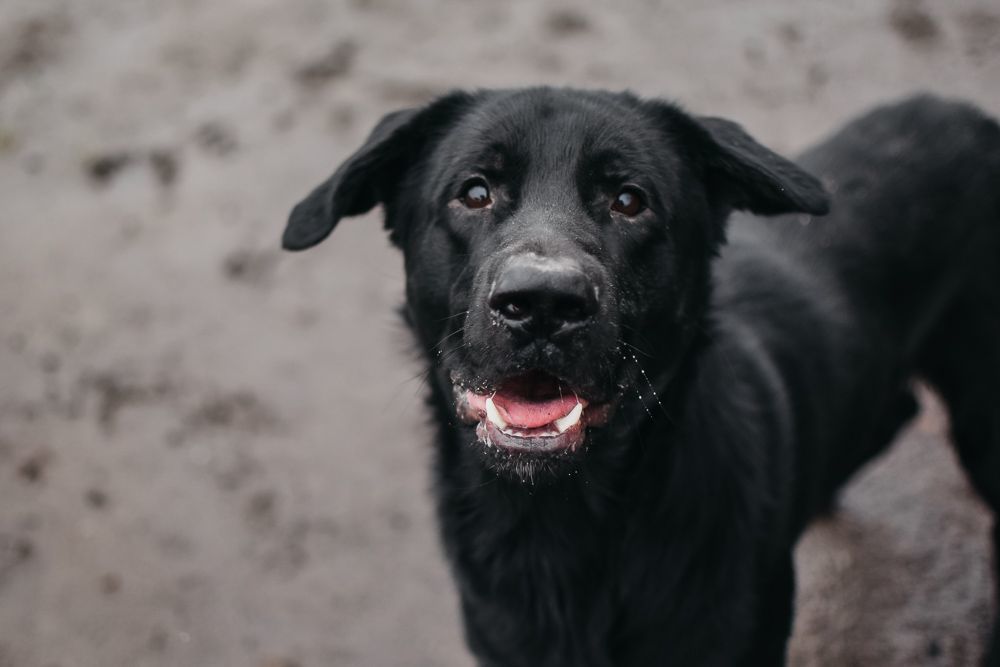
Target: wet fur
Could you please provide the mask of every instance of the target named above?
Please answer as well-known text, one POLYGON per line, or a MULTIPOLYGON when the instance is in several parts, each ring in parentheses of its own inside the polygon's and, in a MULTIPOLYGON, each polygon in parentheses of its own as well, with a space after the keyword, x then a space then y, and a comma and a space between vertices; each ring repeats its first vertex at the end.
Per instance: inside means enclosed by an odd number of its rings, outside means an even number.
MULTIPOLYGON (((917 410, 909 382, 923 376, 941 392, 950 410, 956 447, 975 488, 996 513, 1000 503, 1000 127, 971 106, 924 96, 874 110, 801 156, 797 168, 768 152, 727 121, 692 117, 672 105, 617 94, 537 89, 455 95, 386 117, 363 147, 293 211, 284 245, 298 250, 322 241, 339 219, 384 204, 391 238, 406 253, 407 314, 430 368, 431 404, 438 427, 435 493, 444 543, 460 593, 468 645, 483 665, 781 665, 791 625, 794 583, 792 548, 811 518, 830 507, 837 490, 859 466, 882 451, 917 410), (456 422, 450 372, 468 372, 486 383, 516 358, 476 329, 476 272, 515 239, 498 240, 499 231, 456 240, 434 216, 449 188, 444 176, 480 127, 507 118, 525 135, 567 108, 582 129, 607 123, 633 135, 649 134, 650 155, 632 155, 658 172, 672 223, 619 258, 602 256, 602 268, 627 286, 606 314, 615 331, 593 334, 594 358, 552 362, 600 395, 606 374, 624 389, 617 415, 609 426, 591 435, 585 455, 564 461, 500 460, 484 453, 469 428, 456 422)), ((1000 666, 996 630, 987 665, 1000 666)), ((579 221, 598 215, 583 207, 573 213, 579 221)))

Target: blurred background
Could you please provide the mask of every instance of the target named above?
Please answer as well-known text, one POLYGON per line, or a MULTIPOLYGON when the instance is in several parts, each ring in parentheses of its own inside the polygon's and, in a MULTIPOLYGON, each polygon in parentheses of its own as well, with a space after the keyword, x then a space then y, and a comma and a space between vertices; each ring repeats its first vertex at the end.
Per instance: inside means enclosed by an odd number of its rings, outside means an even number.
MULTIPOLYGON (((1000 5, 993 1, 847 0, 833 4, 791 0, 605 3, 346 0, 7 0, 0 5, 0 667, 232 666, 283 667, 466 665, 455 596, 438 545, 428 491, 430 450, 419 370, 394 308, 401 299, 401 260, 386 243, 378 213, 342 223, 329 242, 304 255, 282 255, 277 244, 289 207, 355 149, 382 113, 426 101, 449 88, 552 84, 621 89, 678 100, 693 111, 732 117, 777 151, 796 152, 865 108, 921 88, 972 100, 1000 115, 1000 5)), ((854 481, 837 516, 814 527, 799 549, 799 613, 791 651, 793 665, 972 665, 985 638, 991 605, 987 517, 955 466, 941 409, 925 395, 926 410, 889 455, 854 481)))

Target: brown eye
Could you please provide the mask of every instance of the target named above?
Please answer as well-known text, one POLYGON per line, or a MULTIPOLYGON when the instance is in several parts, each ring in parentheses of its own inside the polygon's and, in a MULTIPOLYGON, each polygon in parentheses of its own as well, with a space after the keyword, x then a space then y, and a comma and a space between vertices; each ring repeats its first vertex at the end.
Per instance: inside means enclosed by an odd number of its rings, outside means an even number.
POLYGON ((617 194, 611 205, 611 209, 628 217, 634 217, 641 213, 645 208, 641 194, 637 188, 626 186, 617 194))
POLYGON ((489 206, 492 202, 489 187, 483 179, 478 178, 468 180, 463 187, 459 199, 467 208, 474 209, 480 209, 489 206))

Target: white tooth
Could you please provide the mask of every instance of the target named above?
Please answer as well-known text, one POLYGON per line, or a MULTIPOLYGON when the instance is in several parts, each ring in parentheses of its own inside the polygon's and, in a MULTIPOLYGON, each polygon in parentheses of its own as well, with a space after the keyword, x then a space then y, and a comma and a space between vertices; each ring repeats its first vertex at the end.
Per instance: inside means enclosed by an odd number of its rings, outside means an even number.
POLYGON ((581 418, 583 410, 583 406, 581 403, 577 403, 575 407, 565 416, 554 421, 554 424, 560 435, 565 432, 570 428, 578 423, 581 418))
POLYGON ((509 426, 502 417, 494 404, 492 397, 486 399, 486 413, 489 420, 496 426, 501 429, 505 429, 509 426))

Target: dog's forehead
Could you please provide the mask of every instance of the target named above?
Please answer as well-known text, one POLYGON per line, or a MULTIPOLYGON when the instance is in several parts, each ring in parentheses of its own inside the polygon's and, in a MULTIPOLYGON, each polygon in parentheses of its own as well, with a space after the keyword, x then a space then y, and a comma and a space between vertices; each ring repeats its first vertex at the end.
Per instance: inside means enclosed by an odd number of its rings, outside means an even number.
POLYGON ((452 130, 446 140, 448 154, 460 160, 474 159, 500 162, 507 158, 534 156, 547 156, 557 164, 567 164, 587 155, 637 155, 656 142, 656 129, 635 98, 625 95, 572 90, 530 89, 520 91, 498 92, 481 100, 452 130))

